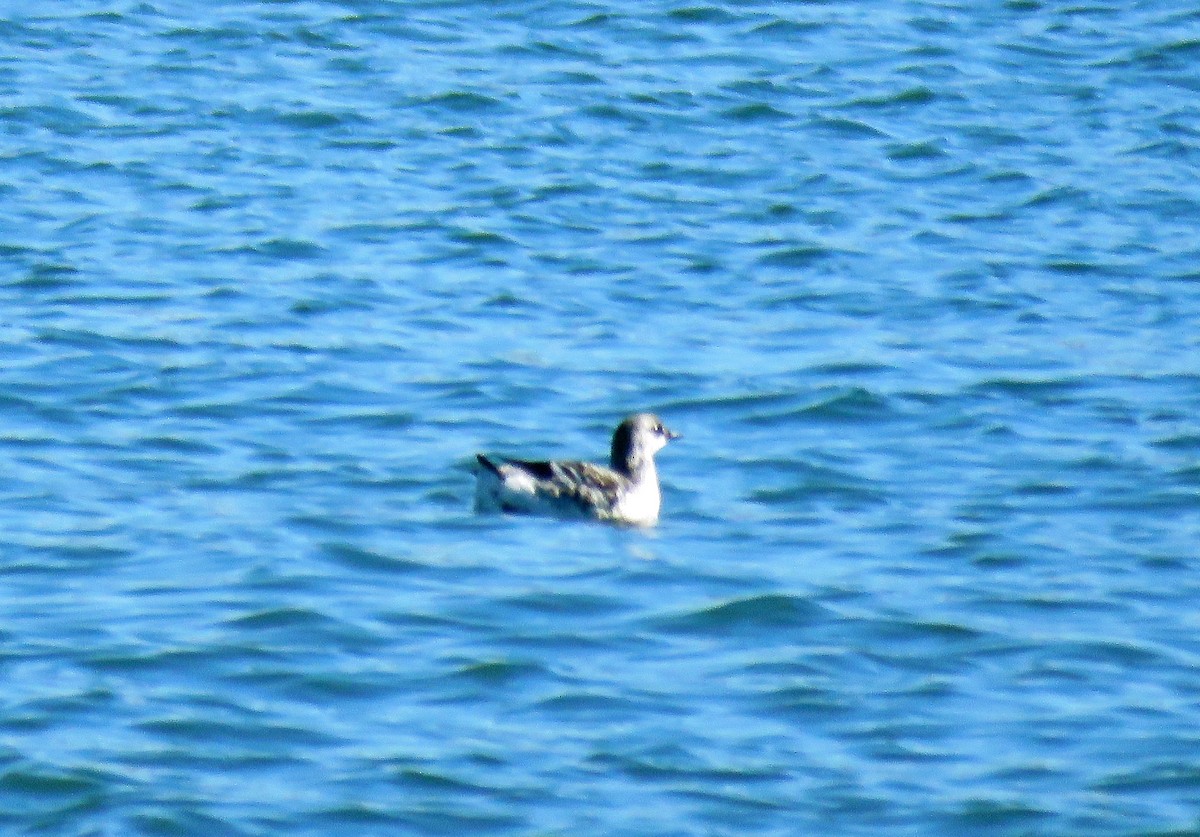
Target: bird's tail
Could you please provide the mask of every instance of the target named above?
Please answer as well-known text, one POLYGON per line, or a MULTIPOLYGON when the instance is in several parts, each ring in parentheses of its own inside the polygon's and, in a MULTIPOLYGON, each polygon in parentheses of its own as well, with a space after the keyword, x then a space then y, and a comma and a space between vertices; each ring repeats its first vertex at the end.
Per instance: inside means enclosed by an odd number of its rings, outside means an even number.
POLYGON ((500 477, 500 468, 483 454, 477 454, 477 459, 481 466, 482 466, 496 475, 500 477))

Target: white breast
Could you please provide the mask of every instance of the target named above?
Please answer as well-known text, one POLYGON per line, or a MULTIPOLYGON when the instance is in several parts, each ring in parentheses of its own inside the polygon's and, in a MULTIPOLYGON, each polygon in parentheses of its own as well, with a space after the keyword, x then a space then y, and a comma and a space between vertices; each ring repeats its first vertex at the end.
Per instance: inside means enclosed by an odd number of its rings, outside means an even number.
POLYGON ((655 523, 658 519, 661 505, 661 494, 656 472, 651 469, 649 473, 644 474, 621 498, 616 506, 614 518, 638 525, 647 525, 655 523))

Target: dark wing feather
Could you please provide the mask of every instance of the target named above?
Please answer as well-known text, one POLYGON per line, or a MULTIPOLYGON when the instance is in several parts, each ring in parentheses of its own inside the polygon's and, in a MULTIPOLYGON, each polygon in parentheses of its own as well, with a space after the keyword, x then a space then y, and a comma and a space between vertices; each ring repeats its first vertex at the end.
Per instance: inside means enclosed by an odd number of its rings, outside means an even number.
POLYGON ((504 460, 504 466, 520 469, 537 481, 536 492, 543 496, 558 498, 575 503, 584 515, 605 517, 613 511, 621 491, 627 487, 628 479, 615 471, 586 462, 576 461, 546 461, 504 460))
POLYGON ((554 476, 553 463, 542 461, 506 460, 508 464, 515 466, 528 473, 537 479, 542 480, 551 480, 554 476))
POLYGON ((612 511, 620 492, 625 487, 626 479, 619 474, 609 469, 585 462, 547 462, 553 474, 553 482, 559 489, 560 496, 568 497, 576 501, 585 512, 596 512, 603 515, 612 511))

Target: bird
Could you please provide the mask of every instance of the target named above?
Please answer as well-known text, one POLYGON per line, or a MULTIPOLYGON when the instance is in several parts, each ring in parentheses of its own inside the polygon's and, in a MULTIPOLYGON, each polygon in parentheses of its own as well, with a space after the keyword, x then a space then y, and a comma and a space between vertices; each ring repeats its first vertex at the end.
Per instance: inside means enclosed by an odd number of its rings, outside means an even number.
POLYGON ((476 510, 482 512, 501 512, 545 515, 562 518, 586 518, 622 524, 653 526, 658 520, 661 504, 661 494, 654 455, 670 441, 682 437, 665 426, 661 418, 651 413, 637 413, 624 419, 613 433, 609 468, 583 461, 532 461, 508 459, 494 460, 477 453, 476 510))

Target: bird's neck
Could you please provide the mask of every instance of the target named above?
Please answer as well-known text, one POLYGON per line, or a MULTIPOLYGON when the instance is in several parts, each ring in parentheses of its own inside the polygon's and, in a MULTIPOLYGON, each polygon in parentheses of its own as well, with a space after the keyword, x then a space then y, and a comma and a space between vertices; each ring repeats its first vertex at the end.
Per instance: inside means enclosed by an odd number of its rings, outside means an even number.
POLYGON ((644 455, 639 452, 632 452, 621 462, 612 463, 613 468, 635 482, 641 482, 647 480, 657 480, 656 466, 652 455, 644 455))

